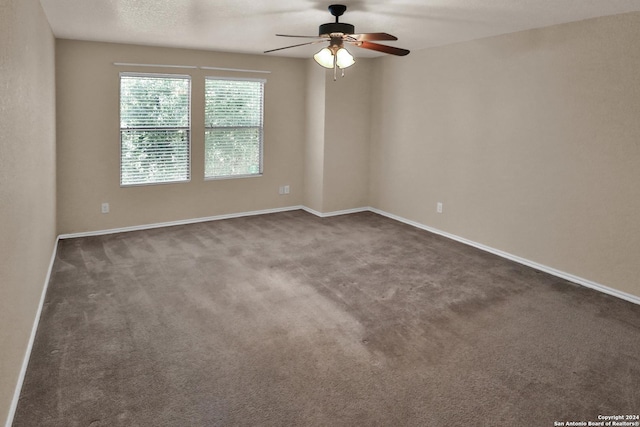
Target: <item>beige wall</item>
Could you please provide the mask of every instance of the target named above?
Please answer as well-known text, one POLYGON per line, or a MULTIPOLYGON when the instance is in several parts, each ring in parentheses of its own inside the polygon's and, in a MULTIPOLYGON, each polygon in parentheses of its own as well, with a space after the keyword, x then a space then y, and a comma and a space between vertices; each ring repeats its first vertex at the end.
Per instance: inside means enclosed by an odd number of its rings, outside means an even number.
POLYGON ((298 205, 303 202, 303 175, 305 127, 305 60, 278 58, 261 55, 244 55, 191 50, 62 40, 58 40, 56 50, 58 129, 58 232, 62 234, 115 228, 298 205), (191 182, 121 188, 119 182, 119 73, 127 71, 191 74, 192 78, 192 135, 191 182), (268 79, 265 88, 264 173, 262 177, 204 181, 204 124, 203 109, 204 77, 210 75, 268 79), (271 74, 226 72, 196 69, 155 68, 114 66, 113 62, 202 66, 269 71, 271 74), (279 196, 279 185, 290 184, 291 194, 279 196), (110 203, 110 214, 102 214, 100 208, 103 202, 110 203))
POLYGON ((0 6, 0 45, 2 56, 0 175, 0 228, 0 420, 6 417, 28 340, 56 232, 56 128, 57 123, 57 171, 58 233, 73 233, 304 204, 321 212, 372 206, 640 297, 640 220, 640 46, 640 14, 626 14, 524 32, 413 53, 407 57, 361 60, 337 82, 311 61, 177 49, 57 40, 55 61, 57 96, 54 101, 54 41, 37 0, 5 1, 0 6), (189 183, 126 188, 119 187, 118 74, 123 71, 189 73, 193 76, 192 179, 189 183), (158 63, 268 70, 265 98, 264 177, 204 182, 203 175, 203 119, 201 112, 204 76, 226 74, 193 70, 115 67, 112 62, 158 63), (291 195, 278 196, 279 185, 290 184, 291 195), (100 214, 100 203, 110 202, 111 213, 100 214), (444 214, 435 213, 436 202, 444 203, 444 214))
POLYGON ((325 152, 324 197, 323 212, 331 212, 355 208, 367 207, 369 199, 368 194, 370 138, 372 59, 356 58, 356 64, 345 70, 345 78, 338 76, 336 81, 333 81, 333 72, 325 72, 326 84, 325 121, 325 152))
POLYGON ((640 14, 634 13, 545 28, 412 53, 407 57, 378 59, 373 84, 380 89, 372 95, 376 106, 372 116, 371 204, 377 208, 640 297, 640 67, 640 14), (436 214, 436 202, 444 203, 444 213, 436 214))
POLYGON ((55 146, 54 39, 39 2, 35 0, 8 0, 0 3, 0 140, 0 425, 7 418, 38 306, 55 241, 55 146))
POLYGON ((346 76, 333 81, 333 71, 318 66, 313 59, 307 60, 307 107, 305 157, 305 205, 321 213, 328 213, 368 206, 368 194, 370 138, 372 60, 358 57, 356 65, 346 70, 346 76))
POLYGON ((306 78, 306 114, 305 162, 304 177, 304 205, 319 212, 323 212, 324 166, 325 120, 325 105, 326 99, 325 70, 312 59, 307 61, 306 78))

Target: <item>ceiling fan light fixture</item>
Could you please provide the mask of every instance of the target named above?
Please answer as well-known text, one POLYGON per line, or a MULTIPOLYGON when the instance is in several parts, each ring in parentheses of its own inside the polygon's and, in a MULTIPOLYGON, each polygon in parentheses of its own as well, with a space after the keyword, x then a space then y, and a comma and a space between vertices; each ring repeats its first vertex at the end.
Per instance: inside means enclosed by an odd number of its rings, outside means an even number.
POLYGON ((399 56, 409 55, 409 50, 399 48, 382 44, 374 43, 378 41, 394 41, 398 38, 388 33, 355 33, 355 27, 350 24, 339 22, 339 17, 343 15, 347 8, 347 5, 333 4, 328 7, 330 12, 335 18, 335 22, 320 25, 318 36, 306 36, 275 34, 278 36, 316 39, 311 41, 265 51, 264 54, 290 48, 315 44, 329 41, 329 46, 322 49, 313 56, 314 60, 321 66, 328 69, 333 69, 334 81, 337 77, 337 70, 340 69, 343 77, 345 69, 355 64, 355 59, 343 46, 347 44, 361 48, 399 56))
POLYGON ((341 48, 337 50, 336 55, 336 64, 339 68, 343 69, 352 66, 355 62, 354 58, 345 48, 341 48))
POLYGON ((351 66, 355 63, 354 57, 343 47, 336 49, 336 47, 331 48, 327 47, 322 49, 314 55, 314 60, 323 67, 330 69, 334 68, 336 66, 342 70, 351 66))
POLYGON ((333 53, 327 46, 315 54, 313 58, 317 63, 323 67, 330 69, 334 68, 334 60, 333 53))

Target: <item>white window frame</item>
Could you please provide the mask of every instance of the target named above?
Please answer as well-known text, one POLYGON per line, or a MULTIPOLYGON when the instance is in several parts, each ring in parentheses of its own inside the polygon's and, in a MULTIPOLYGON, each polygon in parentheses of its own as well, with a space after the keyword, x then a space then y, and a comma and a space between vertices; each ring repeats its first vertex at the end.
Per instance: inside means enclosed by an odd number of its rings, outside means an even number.
POLYGON ((263 160, 264 154, 264 114, 265 92, 266 79, 250 78, 210 76, 205 76, 205 98, 204 102, 205 108, 203 112, 205 118, 204 135, 204 177, 205 181, 223 180, 232 179, 251 178, 263 176, 263 170, 264 164, 263 160), (259 170, 257 173, 232 175, 208 176, 206 174, 206 135, 207 131, 222 128, 220 127, 209 127, 206 118, 206 82, 209 80, 226 80, 252 82, 258 82, 262 84, 261 114, 259 130, 259 170))
POLYGON ((118 114, 119 120, 119 175, 120 187, 132 187, 158 185, 182 183, 187 183, 191 181, 192 174, 191 170, 192 140, 192 77, 187 74, 146 73, 136 72, 119 72, 119 99, 118 106, 119 110, 118 114), (123 131, 139 129, 148 130, 154 130, 151 128, 134 127, 128 128, 122 128, 120 115, 122 106, 122 100, 121 96, 122 90, 122 77, 170 78, 173 79, 186 79, 189 83, 188 104, 189 108, 188 127, 155 128, 159 130, 163 129, 170 130, 186 130, 188 139, 187 148, 188 152, 187 159, 187 178, 177 180, 140 183, 122 183, 122 137, 123 131))

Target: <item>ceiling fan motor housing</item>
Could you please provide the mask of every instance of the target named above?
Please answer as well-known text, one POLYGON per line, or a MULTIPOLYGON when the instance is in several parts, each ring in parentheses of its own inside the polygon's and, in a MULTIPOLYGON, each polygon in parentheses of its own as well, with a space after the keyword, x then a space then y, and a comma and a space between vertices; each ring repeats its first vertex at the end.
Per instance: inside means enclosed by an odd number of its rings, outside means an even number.
POLYGON ((329 36, 336 33, 349 34, 354 34, 356 28, 352 25, 347 23, 339 23, 339 17, 343 15, 347 8, 345 5, 335 4, 331 4, 328 8, 330 12, 335 18, 335 22, 323 24, 319 26, 319 36, 329 36))
MULTIPOLYGON (((333 4, 328 7, 329 11, 335 18, 335 22, 331 23, 326 23, 319 26, 319 40, 317 40, 276 49, 265 51, 267 53, 300 46, 314 44, 329 40, 329 47, 321 50, 325 56, 327 50, 331 51, 334 57, 342 55, 344 58, 344 52, 348 53, 345 48, 342 53, 345 42, 360 48, 372 50, 399 56, 404 56, 409 54, 409 50, 394 47, 382 44, 375 43, 372 41, 393 40, 397 40, 397 37, 386 33, 369 33, 355 34, 355 27, 351 24, 339 22, 339 17, 343 15, 347 8, 345 5, 333 4)), ((346 66, 338 65, 341 69, 353 65, 353 58, 349 54, 349 65, 344 61, 341 63, 346 66)), ((279 36, 290 37, 317 38, 314 36, 301 36, 277 34, 279 36)), ((323 63, 316 58, 317 62, 324 66, 323 63)))
POLYGON ((319 26, 319 36, 325 36, 334 33, 350 34, 354 34, 355 30, 354 25, 346 23, 335 22, 333 23, 329 23, 323 24, 319 26))

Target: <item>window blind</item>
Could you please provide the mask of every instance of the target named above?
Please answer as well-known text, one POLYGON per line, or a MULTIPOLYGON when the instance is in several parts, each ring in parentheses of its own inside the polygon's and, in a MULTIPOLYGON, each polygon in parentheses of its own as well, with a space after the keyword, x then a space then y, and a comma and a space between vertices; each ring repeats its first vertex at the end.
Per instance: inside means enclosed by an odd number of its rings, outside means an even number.
POLYGON ((190 77, 181 75, 121 74, 120 81, 120 116, 121 156, 120 183, 123 186, 188 181, 190 177, 190 77))
POLYGON ((264 81, 255 80, 218 79, 207 77, 205 83, 205 178, 219 178, 258 175, 262 173, 263 125, 263 105, 264 81))

